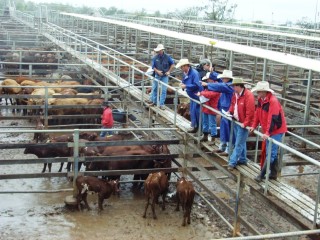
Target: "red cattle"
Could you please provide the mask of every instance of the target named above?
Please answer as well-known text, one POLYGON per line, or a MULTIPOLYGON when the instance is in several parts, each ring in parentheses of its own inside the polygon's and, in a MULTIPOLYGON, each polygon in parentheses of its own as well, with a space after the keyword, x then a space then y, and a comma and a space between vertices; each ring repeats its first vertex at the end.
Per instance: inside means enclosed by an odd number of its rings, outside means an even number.
POLYGON ((143 217, 146 218, 146 213, 149 205, 151 205, 153 216, 154 219, 158 219, 155 213, 155 203, 158 203, 158 200, 159 196, 162 196, 162 210, 165 210, 165 198, 168 191, 169 183, 166 175, 162 170, 161 172, 151 173, 149 175, 145 181, 144 185, 145 189, 145 193, 147 200, 143 217), (151 199, 151 204, 150 202, 151 199))
POLYGON ((194 200, 195 192, 194 188, 191 182, 188 181, 183 177, 177 181, 176 188, 178 189, 176 190, 177 204, 176 211, 179 211, 179 205, 181 201, 181 205, 184 212, 182 226, 186 226, 186 221, 189 225, 190 223, 190 217, 192 206, 194 200))
POLYGON ((191 120, 190 115, 190 104, 188 103, 182 103, 178 105, 177 109, 177 113, 185 118, 190 121, 191 120))
POLYGON ((105 181, 105 180, 90 176, 78 176, 76 180, 76 184, 78 191, 77 199, 77 203, 79 211, 81 211, 81 201, 84 201, 85 205, 89 211, 91 209, 90 208, 87 201, 87 195, 88 191, 92 191, 96 193, 98 193, 98 202, 99 210, 103 210, 103 203, 104 199, 108 199, 111 195, 113 193, 115 193, 119 191, 117 185, 118 187, 118 181, 105 181))

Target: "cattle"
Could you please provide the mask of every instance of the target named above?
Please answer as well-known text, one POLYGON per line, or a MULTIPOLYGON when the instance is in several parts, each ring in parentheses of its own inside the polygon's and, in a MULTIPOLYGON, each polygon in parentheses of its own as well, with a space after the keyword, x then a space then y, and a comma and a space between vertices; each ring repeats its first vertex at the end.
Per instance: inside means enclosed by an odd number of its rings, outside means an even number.
POLYGON ((165 198, 168 191, 169 183, 166 175, 162 170, 161 172, 151 173, 149 175, 145 181, 144 185, 145 189, 145 195, 147 199, 147 204, 146 202, 145 210, 142 218, 146 218, 146 213, 149 205, 151 205, 153 216, 154 219, 158 219, 157 218, 155 211, 155 205, 158 201, 159 196, 162 196, 162 210, 165 210, 165 198))
MULTIPOLYGON (((44 142, 46 138, 46 134, 41 132, 42 133, 38 132, 36 132, 35 131, 34 136, 33 140, 37 143, 40 142, 44 142)), ((38 130, 44 130, 44 125, 41 119, 39 118, 38 117, 37 122, 35 129, 38 130)))
MULTIPOLYGON (((142 155, 159 154, 161 153, 170 154, 169 149, 164 145, 133 145, 129 146, 118 146, 106 147, 100 152, 102 156, 117 156, 121 155, 122 156, 139 155, 144 156, 142 155)), ((95 161, 88 164, 86 170, 90 171, 109 170, 115 170, 138 169, 149 169, 154 168, 156 162, 148 160, 127 160, 123 159, 118 161, 95 161)), ((146 174, 134 174, 134 180, 145 180, 148 175, 146 174)), ((168 161, 162 162, 166 164, 157 163, 157 167, 171 167, 171 160, 166 160, 168 161)), ((120 178, 119 174, 118 176, 111 176, 112 179, 120 178)), ((139 184, 135 183, 133 185, 134 188, 139 187, 139 184)), ((157 162, 157 158, 153 159, 157 162)))
MULTIPOLYGON (((70 149, 67 147, 53 147, 35 146, 29 146, 25 148, 24 153, 25 154, 33 154, 37 156, 39 158, 45 158, 64 157, 69 157, 70 155, 70 149)), ((46 170, 47 164, 49 172, 51 172, 52 163, 44 163, 44 166, 42 172, 43 174, 46 170)), ((58 172, 60 172, 62 171, 63 163, 63 161, 61 164, 58 172)))
POLYGON ((177 109, 177 113, 185 118, 190 121, 191 120, 190 115, 190 104, 188 103, 182 103, 178 105, 177 109))
POLYGON ((184 177, 182 177, 177 181, 176 188, 176 194, 177 202, 176 211, 179 211, 179 207, 180 203, 184 212, 183 215, 183 219, 182 226, 186 226, 186 221, 189 225, 190 223, 190 217, 192 206, 194 200, 195 192, 194 188, 191 182, 187 181, 184 177))
POLYGON ((113 193, 119 192, 118 187, 118 181, 108 181, 94 177, 90 176, 78 176, 76 179, 76 184, 78 191, 77 198, 77 203, 79 211, 81 211, 81 201, 84 201, 85 205, 88 210, 90 210, 90 208, 87 201, 87 195, 88 191, 92 191, 93 192, 98 193, 98 202, 99 210, 103 210, 103 203, 104 199, 108 199, 111 195, 113 193))

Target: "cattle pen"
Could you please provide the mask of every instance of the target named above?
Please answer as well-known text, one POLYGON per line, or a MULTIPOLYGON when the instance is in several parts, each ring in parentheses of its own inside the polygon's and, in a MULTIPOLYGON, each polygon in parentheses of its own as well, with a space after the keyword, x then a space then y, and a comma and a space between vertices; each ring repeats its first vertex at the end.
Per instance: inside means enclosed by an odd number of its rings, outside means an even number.
MULTIPOLYGON (((197 189, 198 204, 193 208, 194 217, 190 227, 194 232, 179 228, 178 239, 188 237, 192 239, 215 239, 237 237, 241 239, 318 239, 320 221, 318 208, 320 191, 319 152, 319 61, 312 58, 317 54, 314 49, 304 56, 296 56, 269 49, 263 49, 212 39, 207 35, 199 36, 180 32, 167 22, 166 29, 146 26, 142 20, 138 24, 127 20, 95 17, 69 13, 50 12, 40 7, 41 14, 32 15, 17 11, 12 5, 8 15, 0 18, 0 25, 4 31, 0 35, 1 67, 3 79, 21 79, 19 86, 3 85, 1 97, 14 102, 6 104, 2 99, 1 112, 1 139, 0 147, 2 158, 0 164, 4 169, 0 176, 1 186, 0 193, 13 201, 23 195, 31 201, 33 194, 60 194, 52 198, 63 203, 65 197, 76 193, 75 180, 79 174, 101 176, 145 174, 160 170, 159 168, 91 171, 77 170, 80 162, 132 160, 172 160, 172 166, 161 168, 166 172, 171 172, 174 180, 178 176, 185 176, 192 180, 197 189), (212 152, 218 146, 200 142, 200 132, 194 135, 186 132, 191 122, 177 114, 179 102, 192 101, 179 86, 180 77, 171 76, 168 88, 172 90, 172 101, 163 109, 145 104, 149 97, 146 90, 153 78, 146 73, 151 59, 153 46, 162 41, 175 59, 187 57, 195 64, 200 56, 213 59, 219 69, 228 68, 247 79, 250 86, 260 80, 269 81, 284 105, 290 129, 283 142, 269 141, 280 146, 282 173, 278 179, 257 183, 253 179, 259 172, 258 156, 260 152, 258 144, 261 133, 257 130, 250 140, 254 147, 248 154, 250 160, 248 166, 239 166, 236 171, 230 172, 226 168, 228 159, 212 152), (107 99, 124 117, 113 130, 117 135, 126 132, 131 138, 112 141, 80 141, 81 133, 100 133, 100 103, 89 104, 89 101, 107 99), (80 153, 85 148, 127 146, 134 145, 169 146, 170 153, 159 152, 143 156, 120 154, 113 156, 85 156, 80 153), (72 154, 62 157, 53 156, 30 159, 21 150, 32 147, 47 149, 72 149, 72 154), (70 172, 60 172, 40 173, 40 169, 24 167, 44 163, 74 163, 70 172), (72 135, 72 142, 31 142, 34 132, 52 137, 63 134, 72 135), (55 94, 58 87, 61 91, 68 88, 89 89, 92 94, 66 95, 55 94), (79 99, 80 104, 55 104, 61 99, 79 99), (34 122, 37 118, 43 121, 44 129, 36 131, 34 122), (41 94, 32 95, 27 91, 31 89, 44 89, 41 94), (38 85, 21 85, 28 80, 37 80, 38 85), (199 225, 205 225, 205 230, 198 234, 199 225), (5 89, 20 89, 16 94, 5 89), (23 181, 22 185, 10 183, 17 180, 23 181), (202 210, 204 204, 210 211, 202 210), (66 178, 74 178, 70 183, 66 178)), ((143 230, 133 233, 132 239, 149 239, 157 236, 154 232, 148 233, 150 226, 155 227, 165 239, 170 239, 180 225, 174 217, 169 220, 170 213, 160 214, 158 220, 142 222, 142 210, 138 213, 132 202, 132 216, 138 215, 141 219, 132 218, 130 224, 139 223, 143 230), (169 226, 163 225, 163 218, 168 218, 169 226)), ((60 216, 65 214, 71 225, 78 222, 72 218, 81 218, 77 212, 58 211, 60 216)), ((3 223, 0 238, 20 238, 12 231, 3 229, 9 226, 3 223)), ((121 199, 113 200, 111 208, 105 208, 108 214, 122 204, 121 199)), ((0 214, 5 216, 10 224, 10 211, 2 208, 0 214)), ((63 236, 68 240, 78 237, 75 231, 63 236)), ((56 229, 48 227, 56 240, 61 236, 53 235, 56 229)), ((54 204, 52 199, 44 197, 46 203, 54 204)), ((51 218, 48 210, 45 219, 58 220, 51 218)), ((123 183, 134 182, 125 177, 123 183)), ((238 123, 230 118, 232 126, 238 123)), ((75 228, 66 224, 62 228, 75 228)), ((28 236, 41 238, 41 234, 28 236)), ((97 233, 95 239, 104 236, 97 233)), ((312 45, 319 44, 316 38, 312 45)), ((20 228, 19 233, 25 234, 24 230, 20 228)), ((100 218, 106 220, 107 213, 100 218)), ((90 213, 84 216, 90 219, 90 213)), ((7 202, 4 207, 11 207, 7 202)), ((103 231, 96 227, 95 231, 103 231)))

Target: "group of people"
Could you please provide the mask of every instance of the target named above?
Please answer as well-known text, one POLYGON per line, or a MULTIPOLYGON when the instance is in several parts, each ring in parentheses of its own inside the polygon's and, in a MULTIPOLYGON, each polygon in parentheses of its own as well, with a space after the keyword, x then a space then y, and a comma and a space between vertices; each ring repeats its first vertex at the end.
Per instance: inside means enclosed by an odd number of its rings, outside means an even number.
MULTIPOLYGON (((226 116, 232 117, 238 122, 233 129, 233 138, 231 142, 230 137, 231 121, 226 117, 222 117, 220 123, 220 143, 219 148, 215 152, 225 156, 229 156, 229 142, 233 144, 233 149, 230 153, 228 168, 231 172, 238 165, 247 164, 247 153, 246 141, 250 132, 252 132, 260 125, 264 141, 269 137, 280 142, 287 129, 285 116, 281 105, 266 81, 261 81, 254 87, 250 90, 246 87, 246 82, 241 78, 233 77, 232 70, 225 70, 220 74, 216 72, 210 60, 204 59, 200 62, 199 66, 194 69, 188 59, 182 59, 177 63, 176 68, 181 70, 183 74, 180 86, 187 93, 190 98, 190 107, 191 129, 187 132, 194 133, 199 132, 200 108, 200 102, 222 112, 226 116), (255 106, 254 92, 257 92, 258 105, 255 106)), ((155 50, 156 54, 152 61, 152 67, 155 73, 155 78, 167 84, 168 78, 174 67, 174 62, 172 58, 164 52, 164 46, 160 43, 155 50)), ((214 141, 217 135, 216 112, 204 107, 202 109, 202 131, 203 135, 200 141, 214 141)), ((272 144, 271 149, 270 164, 270 179, 277 179, 278 145, 272 144)), ((151 105, 157 105, 157 92, 158 83, 154 80, 150 102, 151 105)), ((255 179, 260 182, 265 176, 267 168, 267 161, 264 161, 261 172, 255 179)), ((164 103, 166 96, 166 88, 163 84, 160 99, 160 108, 163 109, 164 103)), ((268 150, 269 141, 266 141, 266 147, 268 150)), ((268 160, 268 152, 266 158, 268 160)))
MULTIPOLYGON (((230 136, 231 122, 227 117, 222 117, 220 123, 220 143, 218 148, 215 152, 223 156, 230 156, 228 164, 228 170, 232 171, 237 165, 247 164, 247 153, 246 141, 250 132, 252 132, 260 125, 264 141, 269 137, 280 142, 287 129, 286 121, 282 107, 275 95, 273 95, 274 91, 269 87, 269 83, 265 81, 258 82, 257 85, 250 90, 246 87, 246 82, 241 78, 233 77, 232 70, 225 70, 220 74, 216 72, 210 60, 204 59, 200 62, 199 66, 194 69, 188 59, 182 59, 177 63, 176 68, 181 70, 183 74, 182 81, 180 87, 185 90, 190 98, 190 107, 191 129, 187 132, 195 133, 201 130, 203 134, 200 141, 214 141, 217 136, 216 112, 204 107, 202 109, 202 129, 199 129, 200 123, 200 102, 234 119, 238 122, 233 129, 233 138, 230 142, 230 136), (254 92, 257 92, 258 105, 255 107, 255 101, 254 92), (229 141, 233 146, 233 150, 229 149, 229 141)), ((168 85, 169 77, 175 66, 174 60, 169 55, 164 52, 165 48, 161 43, 154 50, 156 53, 152 60, 152 68, 156 79, 168 85)), ((161 92, 158 105, 158 88, 160 85, 157 81, 153 81, 149 104, 152 106, 160 105, 160 109, 164 109, 166 96, 167 87, 161 84, 161 92)), ((105 102, 101 122, 103 130, 100 136, 103 137, 107 134, 111 134, 111 129, 113 126, 112 110, 107 102, 105 102)), ((277 179, 278 146, 272 143, 270 161, 271 179, 277 179)), ((260 182, 265 176, 267 168, 267 161, 264 161, 261 172, 255 179, 260 182)), ((266 141, 266 147, 268 150, 269 141, 266 141)), ((266 158, 268 160, 268 152, 266 158)))

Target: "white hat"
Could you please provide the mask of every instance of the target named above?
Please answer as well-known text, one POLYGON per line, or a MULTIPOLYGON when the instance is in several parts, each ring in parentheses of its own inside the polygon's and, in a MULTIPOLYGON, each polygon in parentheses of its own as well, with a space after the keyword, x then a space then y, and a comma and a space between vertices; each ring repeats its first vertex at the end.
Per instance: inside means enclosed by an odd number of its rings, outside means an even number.
POLYGON ((154 49, 155 52, 159 52, 160 50, 164 50, 165 49, 163 45, 164 44, 158 44, 157 48, 154 49))
POLYGON ((210 72, 205 73, 207 74, 201 79, 204 81, 208 79, 209 79, 210 75, 210 72))
POLYGON ((181 59, 176 66, 176 68, 180 68, 180 67, 188 64, 189 66, 190 64, 190 63, 188 59, 181 59))
POLYGON ((259 81, 256 86, 257 87, 252 88, 251 91, 251 92, 258 91, 267 91, 272 93, 274 92, 271 88, 270 90, 269 83, 270 82, 264 81, 259 81))
POLYGON ((234 78, 231 85, 244 84, 248 83, 244 81, 243 78, 234 78))
POLYGON ((223 70, 223 73, 218 75, 217 78, 222 78, 220 79, 224 78, 233 79, 233 75, 231 70, 223 70))

